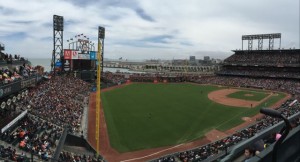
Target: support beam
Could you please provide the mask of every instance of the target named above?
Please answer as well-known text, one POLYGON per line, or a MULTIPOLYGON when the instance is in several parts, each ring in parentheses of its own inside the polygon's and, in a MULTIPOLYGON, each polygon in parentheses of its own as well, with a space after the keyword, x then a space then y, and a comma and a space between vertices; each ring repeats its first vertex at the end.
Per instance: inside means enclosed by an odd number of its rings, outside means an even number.
POLYGON ((269 38, 269 50, 273 50, 274 44, 274 39, 271 35, 269 38))
POLYGON ((248 50, 252 50, 253 44, 253 39, 249 39, 248 42, 248 50))
POLYGON ((258 40, 258 50, 263 50, 263 38, 260 36, 258 40))

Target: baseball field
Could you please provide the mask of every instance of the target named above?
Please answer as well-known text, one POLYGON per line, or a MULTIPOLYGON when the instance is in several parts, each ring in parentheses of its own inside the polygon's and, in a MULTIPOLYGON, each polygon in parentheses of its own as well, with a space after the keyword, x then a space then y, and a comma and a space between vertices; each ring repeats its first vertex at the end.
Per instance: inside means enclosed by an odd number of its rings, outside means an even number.
POLYGON ((240 89, 209 85, 183 84, 143 84, 135 83, 126 86, 108 91, 102 93, 102 100, 109 138, 111 146, 120 152, 127 152, 164 146, 171 146, 195 140, 200 138, 213 129, 221 131, 227 130, 242 123, 242 117, 250 117, 258 113, 260 108, 272 105, 286 96, 282 93, 273 93, 268 91, 248 89, 240 89))

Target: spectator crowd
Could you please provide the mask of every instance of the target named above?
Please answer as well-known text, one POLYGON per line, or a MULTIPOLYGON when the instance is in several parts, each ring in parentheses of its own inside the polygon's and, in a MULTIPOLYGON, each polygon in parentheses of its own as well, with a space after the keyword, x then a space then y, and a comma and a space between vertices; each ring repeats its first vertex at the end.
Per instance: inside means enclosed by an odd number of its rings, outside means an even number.
MULTIPOLYGON (((2 141, 8 145, 4 146, 3 153, 0 154, 0 158, 7 158, 11 160, 18 159, 15 155, 20 155, 20 152, 26 152, 34 154, 37 157, 42 160, 47 160, 51 158, 56 148, 64 126, 71 128, 71 133, 78 135, 82 135, 82 123, 84 123, 82 120, 84 108, 87 104, 87 97, 91 88, 90 84, 72 76, 56 76, 30 89, 28 94, 24 96, 14 104, 15 109, 7 109, 7 112, 2 109, 1 108, 0 115, 4 118, 0 120, 8 119, 10 121, 22 112, 26 110, 28 111, 27 115, 3 133, 0 133, 0 146, 2 141), (10 149, 17 149, 11 153, 10 149)), ((17 156, 20 157, 26 157, 25 153, 24 156, 17 156)))
POLYGON ((24 63, 24 64, 20 66, 16 66, 15 68, 11 69, 5 66, 1 68, 0 69, 0 85, 1 85, 13 82, 18 80, 25 79, 31 76, 36 74, 36 70, 31 66, 28 64, 24 63))
POLYGON ((294 50, 278 50, 276 51, 238 51, 234 54, 224 60, 224 64, 247 65, 251 65, 272 66, 276 66, 274 67, 281 66, 286 66, 295 65, 299 64, 300 60, 300 53, 294 50))
POLYGON ((217 74, 222 75, 242 76, 260 77, 278 78, 289 78, 300 79, 300 72, 298 71, 283 71, 267 69, 258 69, 254 70, 250 69, 237 69, 231 68, 229 69, 222 69, 222 70, 217 72, 217 74))
POLYGON ((87 103, 85 98, 88 96, 90 88, 89 84, 79 79, 72 76, 68 76, 60 77, 62 76, 57 76, 49 80, 49 81, 34 88, 29 92, 29 94, 22 102, 23 105, 28 105, 31 113, 42 118, 59 126, 64 126, 68 124, 72 127, 72 131, 75 133, 81 133, 81 121, 84 107, 87 103))
POLYGON ((104 162, 102 157, 100 156, 93 155, 93 156, 90 155, 70 153, 70 152, 63 151, 62 153, 61 151, 59 158, 59 162, 104 162))

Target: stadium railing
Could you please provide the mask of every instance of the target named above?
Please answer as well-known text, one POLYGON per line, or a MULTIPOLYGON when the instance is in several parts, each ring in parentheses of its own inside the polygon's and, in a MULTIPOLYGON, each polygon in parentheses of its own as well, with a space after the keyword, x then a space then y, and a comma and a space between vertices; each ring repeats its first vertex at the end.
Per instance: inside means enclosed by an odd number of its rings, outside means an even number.
MULTIPOLYGON (((67 135, 63 144, 64 145, 69 146, 82 147, 86 149, 88 151, 96 155, 97 153, 96 151, 91 145, 85 138, 82 137, 84 136, 79 136, 72 134, 67 134, 67 135)), ((105 162, 106 162, 106 161, 103 156, 100 155, 101 159, 105 162)))
POLYGON ((42 77, 38 75, 34 75, 24 79, 20 79, 11 83, 3 84, 0 87, 0 92, 3 92, 1 93, 0 94, 0 99, 2 98, 10 95, 20 91, 23 89, 27 88, 33 85, 37 85, 36 84, 40 78, 42 77))
MULTIPOLYGON (((252 137, 249 139, 240 143, 233 147, 229 154, 220 161, 223 162, 230 162, 242 155, 245 149, 246 148, 250 145, 261 139, 271 136, 269 135, 276 132, 279 132, 282 127, 284 126, 284 122, 282 121, 273 126, 268 128, 252 137)), ((297 113, 288 118, 290 121, 300 117, 300 112, 297 113)))
POLYGON ((66 127, 65 127, 63 132, 59 140, 58 144, 54 153, 54 155, 51 160, 53 162, 58 161, 60 153, 62 149, 65 142, 66 137, 68 132, 68 128, 66 127))
MULTIPOLYGON (((300 128, 298 125, 298 127, 292 130, 284 141, 280 146, 278 151, 276 152, 278 153, 276 158, 278 162, 299 162, 300 160, 300 144, 299 146, 300 140, 300 128)), ((259 154, 249 159, 249 162, 257 162, 272 161, 272 153, 274 145, 273 143, 271 146, 270 146, 259 154)))

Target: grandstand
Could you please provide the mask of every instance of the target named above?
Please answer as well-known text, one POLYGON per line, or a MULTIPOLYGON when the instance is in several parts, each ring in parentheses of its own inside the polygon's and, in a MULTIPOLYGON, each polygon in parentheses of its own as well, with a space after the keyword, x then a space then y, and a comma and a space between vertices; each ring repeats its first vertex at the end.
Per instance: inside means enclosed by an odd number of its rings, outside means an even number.
POLYGON ((38 72, 39 68, 33 67, 25 60, 18 56, 12 58, 12 55, 4 54, 10 61, 4 60, 0 63, 0 104, 0 160, 25 162, 30 161, 73 161, 73 158, 98 162, 103 161, 102 156, 95 156, 95 152, 82 137, 86 135, 86 123, 85 125, 86 114, 84 110, 86 110, 87 98, 90 88, 90 84, 72 76, 59 76, 53 77, 48 73, 38 72), (79 148, 81 151, 75 157, 73 151, 79 148), (85 147, 89 148, 86 152, 81 152, 85 147), (72 142, 68 142, 71 134, 72 136, 72 142), (78 141, 78 145, 74 146, 74 141, 78 141), (76 84, 71 83, 76 82, 76 84))
MULTIPOLYGON (((88 84, 78 79, 71 77, 56 77, 45 81, 41 81, 41 77, 32 76, 30 84, 25 84, 30 80, 26 78, 14 82, 1 87, 1 91, 7 87, 20 87, 9 92, 4 92, 3 96, 8 96, 1 98, 1 102, 0 117, 1 121, 0 146, 0 157, 9 160, 27 161, 32 158, 36 161, 41 160, 64 161, 67 159, 71 161, 74 157, 67 153, 73 150, 74 141, 83 141, 82 134, 85 125, 82 119, 84 114, 85 94, 89 92, 88 88, 89 88, 88 84), (68 133, 75 135, 72 140, 73 145, 68 144, 67 152, 60 154, 60 150, 64 150, 64 143, 68 133), (64 97, 59 99, 57 96, 57 88, 61 89, 64 97), (73 87, 69 82, 76 80, 79 86, 73 87), (66 78, 70 78, 68 82, 66 82, 66 78), (61 87, 67 88, 62 91, 61 87), (67 102, 71 99, 72 97, 72 102, 67 102), (76 92, 84 92, 79 94, 76 92), (50 100, 48 96, 52 96, 50 100)), ((95 151, 91 149, 85 153, 87 154, 81 154, 75 157, 77 158, 86 159, 93 159, 90 161, 102 161, 102 158, 99 159, 94 157, 95 151)), ((87 146, 81 145, 82 149, 87 146)))
POLYGON ((300 63, 300 49, 290 49, 288 50, 280 49, 277 50, 263 50, 247 51, 249 50, 243 51, 234 51, 235 53, 226 59, 224 60, 222 69, 216 73, 220 75, 233 76, 249 76, 253 77, 276 78, 299 79, 300 63))

